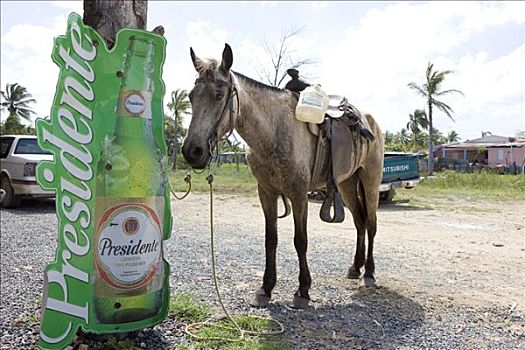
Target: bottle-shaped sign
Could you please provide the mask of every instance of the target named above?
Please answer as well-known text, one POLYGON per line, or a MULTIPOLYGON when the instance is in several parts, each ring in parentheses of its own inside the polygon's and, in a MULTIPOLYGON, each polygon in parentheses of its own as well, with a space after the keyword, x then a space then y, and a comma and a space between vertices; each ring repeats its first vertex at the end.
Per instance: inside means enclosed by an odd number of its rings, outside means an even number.
POLYGON ((138 321, 154 316, 158 313, 162 305, 164 284, 163 236, 162 232, 164 217, 166 182, 166 168, 154 139, 151 106, 153 87, 152 77, 153 69, 154 42, 131 36, 122 70, 116 74, 121 78, 120 93, 116 108, 117 120, 113 137, 106 138, 98 167, 96 208, 95 215, 97 224, 95 233, 94 310, 97 321, 101 323, 119 324, 138 321))

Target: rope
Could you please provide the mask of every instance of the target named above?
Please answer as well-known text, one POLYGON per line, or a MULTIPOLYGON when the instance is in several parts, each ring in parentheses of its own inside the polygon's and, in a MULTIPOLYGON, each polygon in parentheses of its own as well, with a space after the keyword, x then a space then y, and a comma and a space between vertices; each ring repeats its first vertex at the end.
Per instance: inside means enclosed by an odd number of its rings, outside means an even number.
POLYGON ((280 322, 271 318, 256 316, 249 316, 255 318, 264 319, 273 322, 277 325, 277 330, 261 331, 252 331, 241 328, 235 320, 229 314, 222 300, 218 285, 217 279, 214 242, 214 225, 213 186, 213 182, 214 178, 211 169, 210 165, 208 165, 208 175, 206 179, 209 185, 210 193, 210 235, 212 274, 213 282, 218 301, 226 317, 221 318, 217 321, 228 319, 236 328, 222 326, 215 324, 213 327, 231 330, 236 330, 240 333, 238 338, 215 337, 207 336, 205 337, 197 335, 194 331, 198 330, 199 327, 205 326, 211 324, 213 317, 203 322, 199 322, 190 324, 185 327, 185 332, 192 337, 198 340, 214 340, 235 342, 239 342, 243 340, 246 334, 256 336, 265 336, 282 334, 284 331, 284 325, 280 322))
POLYGON ((184 180, 188 185, 188 188, 186 192, 182 197, 178 197, 174 190, 170 183, 169 185, 170 191, 174 197, 178 200, 181 200, 187 197, 189 194, 190 193, 192 184, 191 183, 191 173, 188 172, 185 177, 184 180))

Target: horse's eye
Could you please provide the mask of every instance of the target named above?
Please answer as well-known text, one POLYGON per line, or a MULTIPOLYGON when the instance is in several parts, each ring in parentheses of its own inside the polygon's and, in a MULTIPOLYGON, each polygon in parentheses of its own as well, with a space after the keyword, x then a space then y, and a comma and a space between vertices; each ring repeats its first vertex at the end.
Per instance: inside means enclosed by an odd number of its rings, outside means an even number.
POLYGON ((217 93, 215 97, 218 102, 220 100, 225 96, 221 93, 217 93))

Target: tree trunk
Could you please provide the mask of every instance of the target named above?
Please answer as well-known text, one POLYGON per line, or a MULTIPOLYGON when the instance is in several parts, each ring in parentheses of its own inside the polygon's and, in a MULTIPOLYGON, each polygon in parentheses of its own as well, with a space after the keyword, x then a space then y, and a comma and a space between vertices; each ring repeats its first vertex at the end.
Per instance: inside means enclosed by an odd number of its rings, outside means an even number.
POLYGON ((428 105, 429 111, 428 117, 429 125, 429 131, 428 152, 428 176, 432 176, 433 174, 434 161, 433 154, 433 142, 432 137, 433 132, 432 111, 432 104, 429 99, 428 105))
POLYGON ((114 46, 116 34, 122 28, 146 29, 147 21, 147 0, 84 0, 84 13, 83 20, 85 24, 90 26, 96 30, 106 41, 109 48, 114 46))

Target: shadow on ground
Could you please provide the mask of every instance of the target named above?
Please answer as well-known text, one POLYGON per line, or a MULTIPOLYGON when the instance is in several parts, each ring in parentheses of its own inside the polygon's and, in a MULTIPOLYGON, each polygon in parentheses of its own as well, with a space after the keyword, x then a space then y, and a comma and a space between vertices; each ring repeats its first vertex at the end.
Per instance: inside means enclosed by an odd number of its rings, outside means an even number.
POLYGON ((55 200, 51 199, 23 199, 18 207, 11 209, 1 208, 2 211, 7 211, 14 215, 20 215, 43 214, 55 214, 55 200))
POLYGON ((399 201, 385 202, 380 202, 379 204, 378 211, 396 212, 397 211, 428 211, 433 209, 428 207, 423 206, 411 205, 409 200, 397 200, 399 201))
POLYGON ((269 310, 273 318, 283 323, 287 329, 283 338, 290 344, 291 349, 314 348, 319 347, 333 349, 362 348, 371 349, 393 349, 399 344, 403 344, 403 339, 412 331, 420 327, 424 321, 424 312, 422 307, 416 302, 388 288, 370 289, 363 287, 358 289, 352 297, 352 303, 339 304, 335 302, 314 305, 306 310, 294 310, 281 303, 274 303, 269 306, 269 310))
MULTIPOLYGON (((379 202, 378 210, 381 211, 425 211, 432 210, 432 208, 421 206, 413 205, 409 204, 411 200, 405 199, 397 200, 389 202, 383 201, 379 202)), ((316 198, 309 198, 309 203, 322 204, 323 201, 316 198)))

